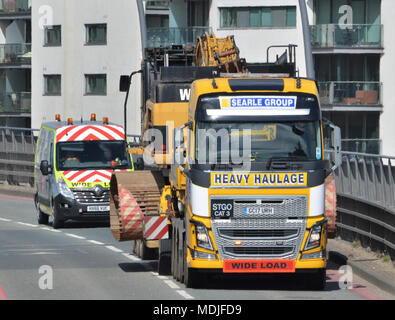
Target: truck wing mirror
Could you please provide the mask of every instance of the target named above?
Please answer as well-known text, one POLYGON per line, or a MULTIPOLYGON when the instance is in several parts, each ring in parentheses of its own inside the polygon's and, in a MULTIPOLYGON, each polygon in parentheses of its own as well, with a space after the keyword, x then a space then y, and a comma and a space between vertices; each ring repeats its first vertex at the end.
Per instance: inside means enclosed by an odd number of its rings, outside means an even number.
POLYGON ((342 164, 341 141, 341 129, 329 121, 326 121, 325 126, 325 130, 327 134, 325 141, 325 150, 327 153, 330 160, 332 171, 334 170, 342 164))
POLYGON ((131 76, 126 75, 122 75, 120 78, 120 83, 119 87, 120 92, 126 92, 129 90, 130 82, 131 84, 130 77, 131 76))

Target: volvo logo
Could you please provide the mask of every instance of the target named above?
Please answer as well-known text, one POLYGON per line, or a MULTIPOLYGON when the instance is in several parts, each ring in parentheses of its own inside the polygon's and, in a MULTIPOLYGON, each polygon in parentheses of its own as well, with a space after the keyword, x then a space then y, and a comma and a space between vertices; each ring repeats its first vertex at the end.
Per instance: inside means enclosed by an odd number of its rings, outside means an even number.
POLYGON ((97 197, 101 197, 102 196, 104 191, 103 189, 100 185, 96 185, 93 190, 93 191, 97 197))

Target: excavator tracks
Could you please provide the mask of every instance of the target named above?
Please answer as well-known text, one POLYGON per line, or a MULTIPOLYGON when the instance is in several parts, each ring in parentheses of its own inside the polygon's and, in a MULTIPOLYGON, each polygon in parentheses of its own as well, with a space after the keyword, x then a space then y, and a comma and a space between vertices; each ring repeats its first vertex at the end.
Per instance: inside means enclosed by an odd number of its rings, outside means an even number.
POLYGON ((119 241, 138 240, 143 238, 143 219, 145 214, 154 214, 159 212, 159 207, 161 192, 164 182, 160 172, 152 171, 143 171, 125 172, 114 172, 111 179, 110 186, 110 222, 111 230, 115 239, 119 241))

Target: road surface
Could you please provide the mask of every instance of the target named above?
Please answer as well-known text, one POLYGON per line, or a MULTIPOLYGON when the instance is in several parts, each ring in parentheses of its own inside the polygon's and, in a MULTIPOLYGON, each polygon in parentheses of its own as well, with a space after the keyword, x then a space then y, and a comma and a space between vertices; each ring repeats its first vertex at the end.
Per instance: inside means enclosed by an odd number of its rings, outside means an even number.
POLYGON ((308 291, 300 282, 288 277, 279 281, 271 277, 262 278, 257 277, 245 279, 213 278, 203 289, 189 289, 169 276, 158 276, 156 261, 142 261, 130 253, 131 247, 130 242, 119 243, 114 240, 107 223, 90 224, 78 222, 68 222, 63 229, 55 230, 50 226, 37 226, 36 213, 32 199, 0 195, 0 300, 42 300, 53 299, 57 300, 102 299, 159 300, 291 300, 364 300, 393 299, 373 286, 354 276, 353 287, 349 289, 340 289, 338 280, 341 276, 337 266, 329 265, 327 272, 327 284, 325 290, 321 292, 308 291))

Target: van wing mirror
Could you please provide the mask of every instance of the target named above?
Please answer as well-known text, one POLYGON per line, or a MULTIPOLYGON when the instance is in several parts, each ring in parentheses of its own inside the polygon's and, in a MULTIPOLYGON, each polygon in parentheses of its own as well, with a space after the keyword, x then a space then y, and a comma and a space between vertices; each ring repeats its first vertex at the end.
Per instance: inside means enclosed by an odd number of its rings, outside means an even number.
POLYGON ((47 160, 42 160, 40 164, 40 170, 43 175, 46 176, 50 173, 50 166, 47 160))

